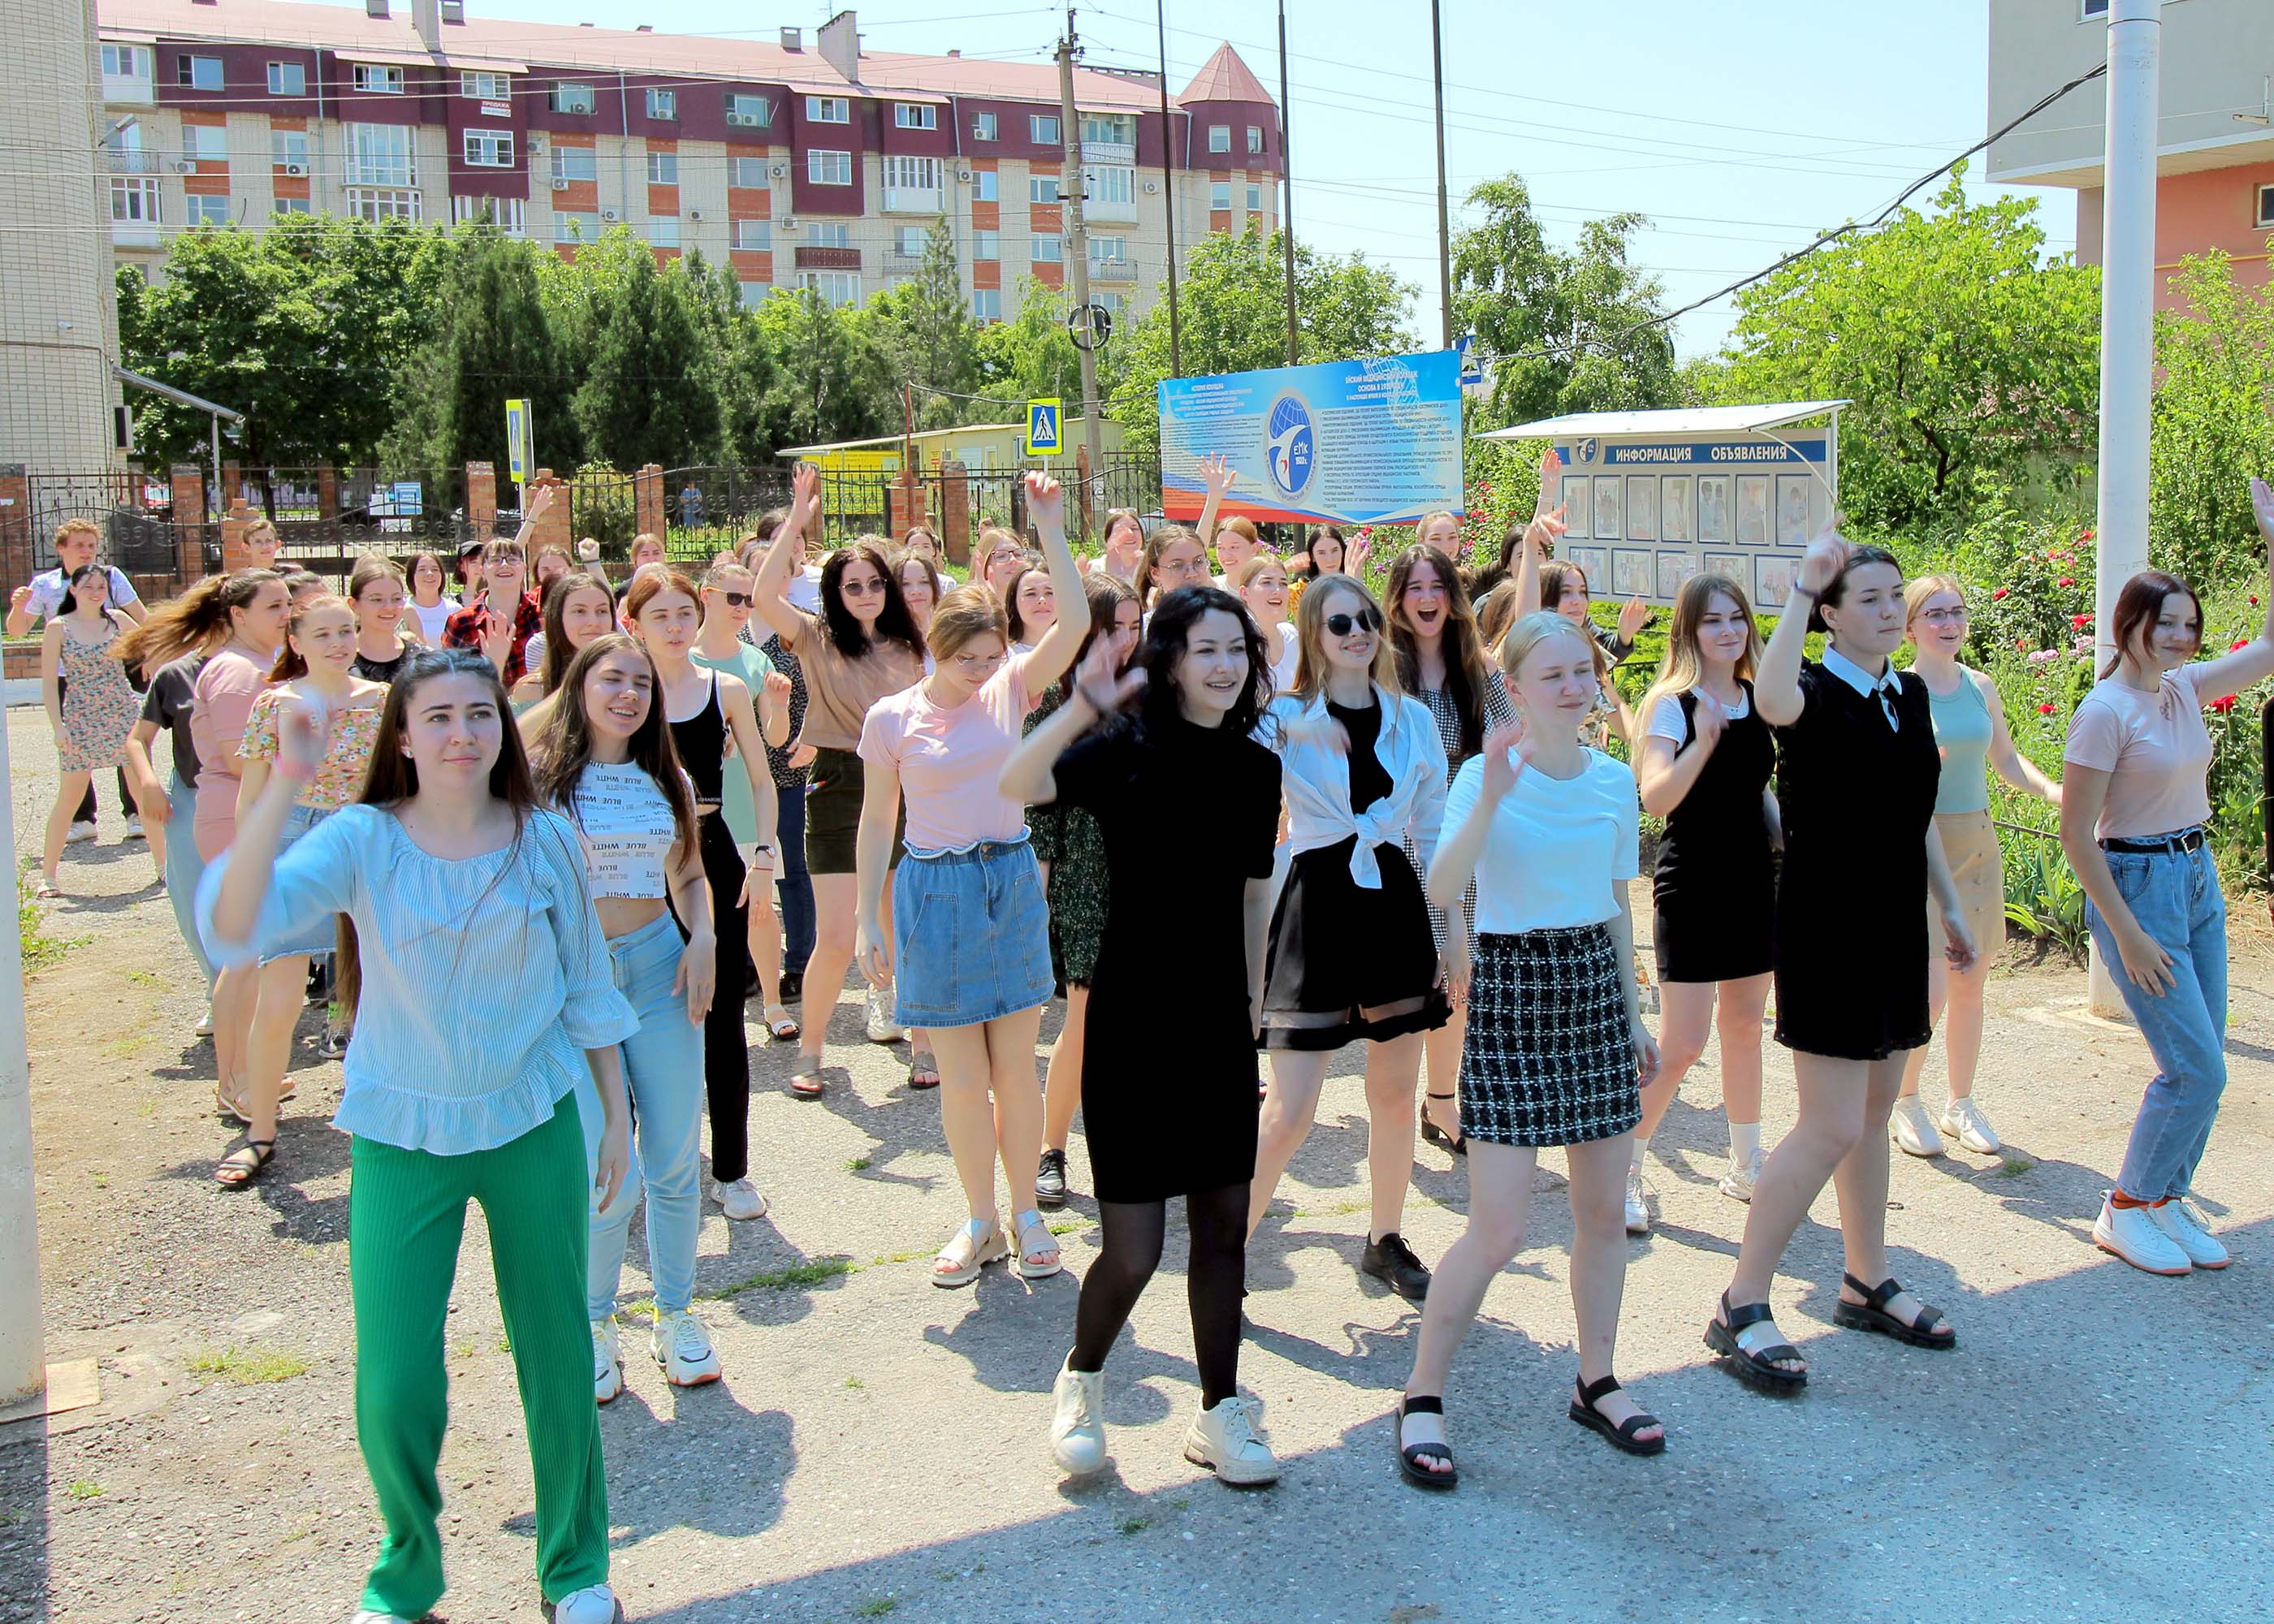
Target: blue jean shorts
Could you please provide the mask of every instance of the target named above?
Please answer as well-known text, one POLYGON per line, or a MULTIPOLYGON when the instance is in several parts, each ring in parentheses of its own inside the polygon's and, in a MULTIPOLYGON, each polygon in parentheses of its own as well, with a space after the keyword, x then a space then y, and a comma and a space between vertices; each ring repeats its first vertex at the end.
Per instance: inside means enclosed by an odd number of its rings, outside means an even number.
POLYGON ((909 1026, 968 1026, 1044 1004, 1055 990, 1048 946, 1048 914, 1036 861, 1027 840, 983 842, 968 850, 929 855, 910 851, 893 873, 896 1021, 909 1026))
MULTIPOLYGON (((291 941, 261 955, 263 965, 292 957, 331 954, 336 944, 336 915, 291 941)), ((309 808, 296 803, 288 810, 278 837, 277 854, 280 858, 295 842, 332 815, 332 809, 309 808)))

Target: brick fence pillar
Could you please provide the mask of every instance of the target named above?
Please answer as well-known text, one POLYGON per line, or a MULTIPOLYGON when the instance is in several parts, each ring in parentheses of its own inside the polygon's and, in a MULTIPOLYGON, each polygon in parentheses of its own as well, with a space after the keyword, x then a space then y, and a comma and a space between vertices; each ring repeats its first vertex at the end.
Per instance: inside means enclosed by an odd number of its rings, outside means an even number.
POLYGON ((531 557, 547 544, 561 546, 572 559, 576 556, 572 538, 572 515, 568 487, 548 469, 538 469, 526 488, 531 498, 539 485, 553 488, 554 500, 527 543, 531 557))
POLYGON ((28 473, 23 464, 0 465, 0 587, 11 591, 16 586, 26 583, 37 570, 37 540, 32 536, 28 473))
POLYGON ((889 530, 894 539, 903 536, 912 525, 929 525, 928 488, 913 471, 903 470, 887 488, 889 530))
POLYGON ((497 512, 497 484, 494 464, 487 462, 470 462, 465 466, 466 515, 475 538, 486 540, 493 534, 497 512))
POLYGON ((233 496, 229 500, 221 523, 222 572, 229 573, 254 566, 255 560, 244 539, 245 532, 257 515, 245 504, 241 496, 233 496))
POLYGON ((206 574, 204 546, 207 515, 204 473, 196 464, 176 464, 170 468, 169 479, 177 552, 177 570, 181 581, 193 583, 206 574))
POLYGON ((968 567, 971 558, 971 540, 967 466, 954 457, 945 457, 940 463, 940 517, 937 538, 949 560, 960 567, 968 567))
POLYGON ((235 460, 228 460, 222 463, 222 485, 215 500, 222 512, 226 515, 243 494, 244 490, 240 465, 235 460))
POLYGON ((338 515, 338 495, 336 470, 332 465, 320 465, 316 470, 318 515, 320 520, 330 521, 338 515))
POLYGON ((666 508, 662 469, 651 462, 642 466, 634 475, 636 532, 665 538, 667 529, 666 508))

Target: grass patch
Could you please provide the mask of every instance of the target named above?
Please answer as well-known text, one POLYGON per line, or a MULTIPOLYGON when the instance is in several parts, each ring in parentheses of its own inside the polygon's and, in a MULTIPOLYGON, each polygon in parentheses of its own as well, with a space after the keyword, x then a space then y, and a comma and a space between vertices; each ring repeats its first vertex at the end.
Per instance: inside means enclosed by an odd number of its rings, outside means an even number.
POLYGON ((867 1170, 871 1165, 871 1159, 865 1156, 851 1159, 846 1164, 847 1171, 857 1173, 867 1170))
POLYGON ((28 974, 53 966, 72 949, 84 944, 92 938, 85 936, 65 936, 48 929, 48 908, 34 896, 36 860, 26 856, 19 867, 19 948, 24 971, 28 974))
POLYGON ((102 1497, 104 1492, 101 1485, 92 1480, 76 1480, 70 1485, 66 1492, 70 1498, 79 1500, 87 1500, 102 1497))
POLYGON ((862 1390, 864 1387, 863 1383, 858 1377, 847 1377, 843 1384, 846 1388, 851 1390, 862 1390))
POLYGON ((120 1037, 103 1046, 100 1052, 103 1057, 119 1060, 130 1060, 137 1057, 149 1048, 154 1041, 153 1036, 147 1034, 133 1034, 120 1037))
POLYGON ((782 1269, 755 1274, 740 1282, 697 1294, 706 1300, 725 1300, 753 1290, 776 1290, 814 1287, 856 1271, 859 1267, 847 1257, 832 1257, 794 1265, 782 1269))
POLYGON ((2037 1164, 2024 1157, 2012 1156, 2002 1161, 1994 1176, 2006 1178, 2016 1177, 2033 1169, 2037 1164))
POLYGON ((236 1385, 257 1385, 278 1383, 304 1375, 311 1367, 311 1361, 297 1354, 275 1349, 241 1349, 233 1345, 222 1350, 207 1350, 192 1357, 187 1366, 193 1372, 220 1379, 236 1385))
POLYGON ((876 1618, 886 1615, 895 1611, 899 1604, 897 1597, 883 1596, 858 1605, 854 1610, 855 1616, 863 1618, 876 1618))
POLYGON ((127 972, 127 979, 133 984, 156 989, 163 985, 161 978, 154 972, 143 969, 127 972))
POLYGON ((1077 1218, 1052 1222, 1046 1224, 1047 1230, 1053 1236, 1061 1236, 1079 1231, 1088 1227, 1088 1221, 1077 1218))
POLYGON ((1151 1526, 1151 1519, 1145 1517, 1133 1516, 1122 1520, 1117 1526, 1117 1532, 1125 1538, 1133 1537, 1151 1526))

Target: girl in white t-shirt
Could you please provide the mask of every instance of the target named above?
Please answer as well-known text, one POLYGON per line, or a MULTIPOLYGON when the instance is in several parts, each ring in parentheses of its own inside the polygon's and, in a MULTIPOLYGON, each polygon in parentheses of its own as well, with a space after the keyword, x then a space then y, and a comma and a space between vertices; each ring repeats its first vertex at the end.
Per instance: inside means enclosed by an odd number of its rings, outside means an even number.
POLYGON ((419 638, 429 647, 440 648, 448 617, 461 608, 461 600, 444 592, 448 575, 436 554, 424 551, 412 558, 409 573, 410 594, 410 612, 415 620, 419 638))
POLYGON ((1232 588, 1246 606, 1261 634, 1270 657, 1273 693, 1284 693, 1292 688, 1299 643, 1294 627, 1289 622, 1290 583, 1286 566, 1274 555, 1261 553, 1242 563, 1232 576, 1232 588))

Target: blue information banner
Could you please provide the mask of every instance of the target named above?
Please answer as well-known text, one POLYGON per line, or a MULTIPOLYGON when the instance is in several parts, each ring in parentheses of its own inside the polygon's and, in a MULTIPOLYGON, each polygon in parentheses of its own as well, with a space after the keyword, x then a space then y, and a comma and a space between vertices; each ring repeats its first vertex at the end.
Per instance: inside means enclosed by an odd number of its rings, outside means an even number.
POLYGON ((1412 522, 1434 510, 1464 511, 1463 438, 1457 354, 1449 350, 1162 381, 1158 386, 1163 513, 1174 521, 1196 519, 1205 494, 1198 464, 1203 457, 1221 454, 1237 474, 1219 514, 1261 520, 1358 523, 1412 522))

